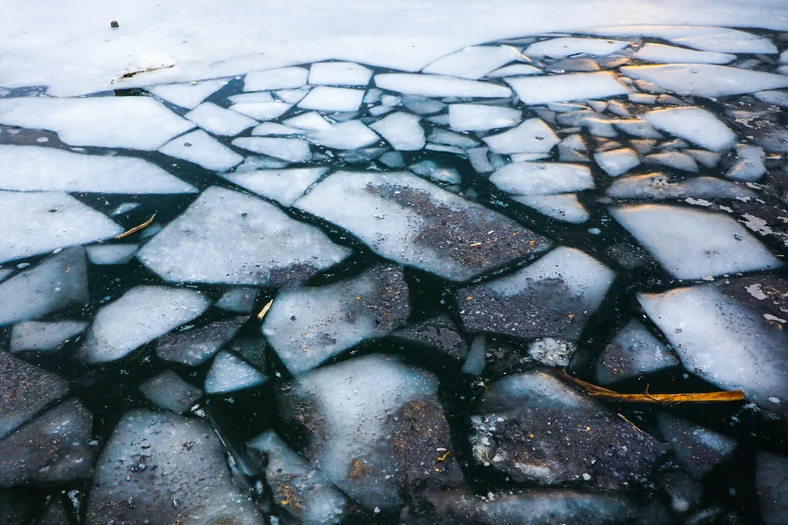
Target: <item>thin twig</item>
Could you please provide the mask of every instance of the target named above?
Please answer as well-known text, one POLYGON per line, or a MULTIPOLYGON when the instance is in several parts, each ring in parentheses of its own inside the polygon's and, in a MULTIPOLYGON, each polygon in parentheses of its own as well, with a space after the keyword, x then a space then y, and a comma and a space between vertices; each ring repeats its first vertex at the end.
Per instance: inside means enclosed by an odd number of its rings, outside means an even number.
POLYGON ((274 301, 272 298, 263 308, 257 316, 258 320, 262 321, 265 316, 271 307, 274 301))
POLYGON ((155 212, 152 217, 145 222, 124 232, 120 234, 115 237, 116 240, 124 238, 138 232, 152 224, 157 214, 155 212))

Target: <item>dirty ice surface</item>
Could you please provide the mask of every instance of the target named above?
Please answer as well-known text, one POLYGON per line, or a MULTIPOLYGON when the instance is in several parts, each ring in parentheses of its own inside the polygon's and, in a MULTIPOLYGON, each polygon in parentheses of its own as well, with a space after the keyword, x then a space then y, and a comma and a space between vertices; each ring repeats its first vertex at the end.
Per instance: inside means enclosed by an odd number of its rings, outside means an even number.
MULTIPOLYGON (((662 4, 643 23, 630 4, 579 9, 543 2, 537 16, 509 0, 472 8, 463 0, 452 5, 452 25, 429 10, 391 10, 383 27, 356 25, 391 4, 386 0, 337 19, 334 11, 302 9, 300 22, 277 26, 304 2, 268 7, 265 30, 249 29, 253 5, 195 55, 189 54, 209 26, 192 22, 200 0, 167 32, 147 31, 146 45, 170 50, 112 59, 138 39, 140 15, 119 6, 117 29, 103 21, 101 53, 72 52, 99 33, 87 29, 70 43, 46 46, 51 58, 28 56, 23 4, 0 20, 0 36, 9 49, 0 63, 0 488, 0 523, 103 525, 160 520, 193 525, 364 524, 676 523, 782 523, 788 500, 784 470, 788 430, 787 358, 788 136, 783 115, 788 91, 788 7, 769 0, 715 10, 687 4, 679 16, 662 4), (563 373, 624 394, 688 393, 742 389, 745 402, 704 404, 617 403, 589 396, 563 373), (707 26, 713 20, 766 29, 707 26)), ((239 13, 230 3, 217 21, 239 13)))

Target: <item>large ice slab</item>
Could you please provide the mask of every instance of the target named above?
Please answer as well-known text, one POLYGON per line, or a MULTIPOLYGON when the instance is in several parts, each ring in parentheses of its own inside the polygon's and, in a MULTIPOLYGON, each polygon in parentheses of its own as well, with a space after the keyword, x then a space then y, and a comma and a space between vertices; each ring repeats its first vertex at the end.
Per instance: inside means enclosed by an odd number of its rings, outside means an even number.
POLYGON ((496 84, 445 76, 433 75, 398 73, 375 75, 375 84, 382 89, 413 95, 419 95, 427 97, 449 97, 454 96, 458 97, 491 98, 508 97, 512 94, 509 88, 496 84))
POLYGON ((354 86, 367 86, 372 76, 372 71, 365 67, 355 63, 347 62, 322 62, 311 65, 309 72, 308 83, 314 85, 328 85, 341 86, 345 85, 354 86))
POLYGON ((775 256, 746 231, 743 226, 726 215, 673 206, 650 204, 611 208, 610 213, 625 228, 650 252, 670 274, 680 279, 697 279, 731 273, 779 268, 783 265, 775 256))
POLYGON ((733 147, 737 139, 736 135, 721 121, 712 113, 704 109, 695 107, 677 107, 652 111, 645 114, 644 118, 657 129, 687 140, 704 148, 714 151, 724 151, 733 147))
POLYGON ((218 79, 214 80, 208 80, 178 84, 161 85, 148 88, 148 91, 160 98, 179 106, 189 109, 195 108, 205 99, 223 87, 228 83, 228 79, 218 79))
POLYGON ((633 57, 640 60, 656 63, 697 63, 720 64, 726 64, 736 59, 736 55, 725 53, 698 51, 690 49, 660 44, 647 43, 634 54, 633 57))
POLYGON ((203 129, 215 135, 226 136, 233 136, 238 134, 244 130, 256 125, 258 121, 234 111, 220 107, 210 102, 206 102, 201 104, 184 116, 203 129))
POLYGON ((128 291, 119 298, 103 307, 98 311, 79 351, 79 358, 90 363, 100 363, 112 361, 122 358, 140 346, 201 315, 210 306, 210 301, 200 293, 193 290, 156 286, 140 285, 128 291))
POLYGON ((665 40, 675 44, 705 51, 731 53, 744 53, 749 54, 762 53, 769 54, 776 53, 777 49, 769 39, 752 33, 724 27, 704 26, 662 25, 637 25, 627 26, 601 27, 583 31, 584 33, 604 36, 627 37, 653 37, 665 40))
POLYGON ((601 304, 615 276, 614 272, 595 259, 577 249, 560 246, 533 263, 507 276, 459 290, 457 296, 461 319, 466 328, 472 331, 491 332, 530 339, 546 337, 554 337, 573 341, 579 337, 586 322, 601 304))
POLYGON ((89 301, 87 270, 83 248, 71 248, 51 257, 34 267, 27 269, 0 283, 0 326, 22 321, 39 318, 53 312, 70 307, 77 307, 85 305, 89 301))
POLYGON ((622 73, 632 78, 647 81, 667 90, 683 95, 687 95, 707 97, 718 97, 743 94, 788 87, 788 76, 719 65, 702 64, 672 65, 625 66, 620 69, 622 73))
POLYGON ((488 73, 512 61, 522 61, 526 58, 516 49, 510 46, 502 45, 500 46, 485 46, 467 47, 461 50, 438 59, 425 67, 422 71, 424 73, 449 76, 475 80, 484 76, 488 73))
POLYGON ((413 151, 422 149, 425 144, 425 134, 419 117, 405 112, 400 111, 390 114, 374 123, 370 127, 388 141, 394 149, 401 151, 413 151))
POLYGON ((215 139, 202 130, 196 130, 176 138, 159 149, 161 153, 191 162, 209 170, 218 171, 226 171, 244 161, 243 157, 215 139))
POLYGON ((206 422, 169 413, 157 413, 147 410, 135 410, 125 414, 116 426, 101 454, 87 503, 86 525, 105 525, 111 522, 142 523, 154 515, 157 522, 190 525, 224 524, 243 525, 261 525, 264 519, 250 498, 233 483, 220 440, 206 422))
POLYGON ((517 127, 496 135, 487 136, 483 140, 494 153, 504 154, 525 153, 548 153, 560 140, 550 127, 541 118, 533 118, 525 121, 517 127))
POLYGON ((622 50, 630 45, 630 42, 605 39, 578 38, 570 37, 560 37, 558 38, 552 38, 531 44, 524 51, 525 55, 536 57, 565 58, 573 55, 582 54, 592 56, 606 56, 622 50))
POLYGON ((175 281, 257 285, 274 285, 303 280, 347 257, 351 251, 333 243, 318 228, 293 220, 274 205, 248 195, 214 186, 208 189, 181 215, 170 223, 137 253, 139 260, 166 280, 175 281))
POLYGON ((0 191, 0 223, 4 227, 3 241, 0 245, 0 263, 12 260, 46 253, 57 249, 111 238, 121 233, 123 229, 103 215, 65 193, 55 192, 27 193, 0 191))
POLYGON ((0 172, 0 189, 20 191, 45 191, 94 192, 124 194, 154 194, 193 193, 197 191, 193 186, 171 175, 156 165, 142 159, 118 156, 87 155, 58 149, 27 146, 0 145, 0 164, 3 168, 0 172))
POLYGON ((513 88, 524 104, 535 105, 553 102, 605 98, 628 94, 629 90, 623 85, 617 81, 615 76, 606 72, 593 72, 534 77, 522 77, 506 78, 507 83, 513 88))
POLYGON ((288 207, 296 200, 303 195, 306 190, 329 170, 325 167, 314 167, 312 168, 295 168, 279 170, 259 170, 222 174, 224 178, 259 195, 275 200, 281 204, 288 207))
POLYGON ((290 372, 294 374, 301 374, 364 340, 383 337, 404 323, 410 312, 408 297, 408 288, 400 268, 392 266, 377 266, 352 279, 320 287, 307 287, 284 290, 278 294, 265 319, 262 330, 271 345, 290 372))
POLYGON ((0 124, 36 129, 44 129, 56 132, 63 142, 75 146, 117 147, 144 150, 156 150, 176 136, 194 127, 192 123, 174 114, 152 97, 130 96, 126 97, 95 97, 58 99, 42 97, 8 98, 0 99, 0 124))
POLYGON ((590 169, 586 166, 574 164, 558 163, 526 162, 518 162, 508 164, 494 172, 490 177, 490 181, 500 189, 513 195, 526 196, 555 194, 585 190, 594 188, 594 181, 590 169))
POLYGON ((440 188, 414 175, 403 173, 367 173, 337 172, 325 178, 295 203, 296 207, 330 221, 347 230, 363 241, 375 252, 388 259, 428 271, 452 280, 465 280, 545 248, 550 242, 506 217, 440 188))
POLYGON ((520 110, 504 107, 479 104, 451 104, 449 107, 449 123, 451 128, 456 131, 482 131, 499 128, 505 128, 513 126, 519 123, 522 119, 522 113, 520 110))
MULTIPOLYGON (((743 389, 748 398, 762 407, 786 415, 788 411, 788 360, 785 350, 788 346, 788 337, 783 328, 765 318, 762 311, 730 295, 730 290, 715 283, 675 289, 661 294, 639 294, 638 299, 646 313, 665 335, 679 356, 685 368, 723 389, 743 389)), ((743 285, 740 293, 746 293, 743 285)))

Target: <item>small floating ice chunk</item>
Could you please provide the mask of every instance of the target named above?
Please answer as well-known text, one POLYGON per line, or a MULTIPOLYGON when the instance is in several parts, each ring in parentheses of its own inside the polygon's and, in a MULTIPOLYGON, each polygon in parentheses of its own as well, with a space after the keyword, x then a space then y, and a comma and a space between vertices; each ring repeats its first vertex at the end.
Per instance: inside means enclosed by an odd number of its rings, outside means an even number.
POLYGON ((305 162, 311 159, 311 151, 307 142, 302 139, 288 138, 246 137, 241 137, 232 141, 233 145, 252 152, 267 155, 291 162, 305 162))
POLYGON ((510 194, 530 196, 562 193, 579 191, 594 188, 594 181, 589 168, 583 165, 559 163, 525 162, 509 163, 492 174, 489 180, 500 189, 510 194))
MULTIPOLYGON (((496 84, 445 76, 401 73, 375 75, 375 82, 378 87, 387 90, 413 95, 419 95, 427 97, 461 97, 484 98, 503 98, 511 96, 511 89, 496 84)), ((408 107, 407 102, 403 103, 408 107)))
POLYGON ((677 278, 692 280, 732 273, 780 268, 784 265, 748 232, 745 228, 733 219, 725 215, 680 207, 661 205, 635 205, 611 209, 610 213, 625 228, 653 255, 668 272, 677 278))
POLYGON ((315 131, 328 130, 332 128, 332 124, 317 112, 312 111, 312 112, 303 113, 294 117, 284 120, 282 124, 295 128, 311 131, 315 131))
POLYGON ((206 169, 214 171, 226 171, 237 165, 243 161, 243 157, 215 139, 202 130, 197 130, 176 138, 159 149, 160 152, 175 158, 179 158, 198 165, 206 169))
POLYGON ((118 206, 110 212, 110 216, 113 217, 120 215, 126 214, 133 210, 137 208, 142 205, 140 203, 132 202, 126 202, 128 203, 123 203, 118 206))
POLYGON ((219 394, 237 391, 257 386, 266 381, 267 377, 250 365, 238 357, 228 352, 222 351, 216 356, 206 377, 205 386, 205 390, 207 394, 219 394))
POLYGON ((660 44, 647 43, 633 55, 634 58, 648 62, 659 63, 696 63, 719 64, 726 64, 736 59, 736 55, 724 53, 698 51, 685 48, 678 47, 660 44))
POLYGON ((470 349, 461 370, 462 373, 474 376, 481 376, 486 365, 486 358, 485 354, 486 350, 486 339, 484 335, 477 335, 471 343, 470 349))
POLYGON ((202 391, 198 388, 188 383, 182 379, 174 372, 170 370, 165 371, 139 385, 140 390, 146 398, 156 405, 167 410, 180 414, 184 413, 192 407, 196 401, 202 397, 202 391))
POLYGON ((425 144, 425 134, 420 122, 420 118, 414 115, 404 112, 395 112, 369 126, 381 135, 389 142, 394 149, 401 151, 413 151, 422 149, 425 144))
POLYGON ((669 91, 684 95, 707 97, 718 97, 743 94, 788 87, 788 77, 782 75, 733 67, 705 64, 688 64, 686 65, 668 65, 626 66, 621 68, 622 73, 632 78, 651 82, 669 91))
POLYGON ((228 83, 228 79, 219 79, 215 80, 207 80, 196 82, 155 86, 147 89, 156 96, 169 102, 187 109, 192 109, 196 107, 205 99, 223 87, 228 83))
MULTIPOLYGON (((562 489, 543 492, 530 490, 513 494, 509 490, 478 506, 477 512, 481 523, 490 524, 498 524, 559 523, 563 524, 576 523, 598 524, 607 523, 623 523, 641 511, 629 500, 618 495, 604 495, 600 493, 586 493, 562 489)), ((462 508, 468 504, 463 500, 455 503, 454 508, 462 508)))
POLYGON ((436 100, 419 96, 403 96, 401 99, 404 106, 409 110, 419 115, 429 115, 441 112, 446 106, 444 103, 436 100))
POLYGON ((698 166, 694 158, 690 155, 677 151, 667 151, 649 155, 644 158, 644 162, 648 164, 659 164, 671 168, 685 171, 693 173, 697 173, 699 170, 698 166))
POLYGON ((666 368, 679 365, 678 359, 653 335, 639 321, 632 319, 619 331, 605 348, 596 365, 596 379, 602 384, 609 384, 621 380, 633 378, 643 374, 650 374, 666 368))
POLYGON ((429 143, 434 143, 455 146, 463 148, 474 148, 479 146, 479 142, 470 136, 453 132, 437 127, 431 130, 428 137, 429 143))
POLYGON ((88 246, 86 249, 88 257, 91 263, 99 265, 109 265, 124 264, 130 261, 138 249, 138 245, 134 244, 108 244, 106 245, 98 245, 88 246))
POLYGON ((239 134, 244 130, 256 125, 257 121, 239 113, 218 106, 209 102, 201 104, 196 108, 185 115, 185 117, 196 124, 203 129, 215 135, 226 136, 233 136, 239 134))
POLYGON ((630 45, 630 42, 602 39, 581 38, 565 37, 558 37, 534 43, 528 46, 523 52, 528 56, 539 57, 562 58, 568 57, 573 55, 582 54, 592 56, 607 56, 622 50, 630 45))
POLYGON ((338 123, 328 129, 312 131, 306 134, 307 137, 310 141, 328 148, 344 150, 353 150, 363 148, 379 141, 380 137, 359 120, 350 120, 350 121, 338 123))
POLYGON ((301 100, 298 104, 300 108, 324 111, 345 112, 351 112, 358 111, 364 96, 365 91, 357 89, 318 86, 310 91, 308 95, 301 100))
POLYGON ((525 121, 517 127, 499 134, 488 136, 483 139, 492 151, 501 154, 526 153, 548 153, 560 140, 549 126, 542 119, 534 118, 525 121))
POLYGON ((622 37, 653 37, 662 39, 675 44, 705 51, 732 53, 754 54, 758 53, 771 54, 776 53, 777 49, 769 39, 752 33, 723 27, 703 26, 635 25, 637 26, 618 26, 597 28, 583 31, 588 34, 622 37))
POLYGON ((193 186, 171 175, 158 166, 143 159, 119 156, 86 155, 53 148, 30 146, 0 145, 0 164, 3 168, 0 172, 0 189, 20 191, 45 191, 94 192, 124 194, 154 194, 193 193, 197 191, 193 186))
POLYGON ((81 247, 75 247, 61 252, 48 258, 38 265, 23 271, 0 283, 0 326, 22 321, 39 318, 53 312, 73 306, 84 306, 89 300, 87 273, 84 251, 81 247))
POLYGON ((687 179, 672 180, 670 176, 660 173, 652 173, 619 179, 609 186, 606 194, 611 197, 627 199, 652 199, 656 200, 693 198, 700 199, 735 199, 755 196, 754 192, 748 189, 727 181, 712 177, 699 177, 687 179))
POLYGON ((301 130, 286 125, 270 122, 264 122, 252 129, 252 136, 289 136, 298 135, 302 134, 301 130))
POLYGON ((648 121, 633 119, 631 120, 620 120, 611 122, 613 125, 620 130, 629 135, 640 138, 653 139, 662 139, 665 137, 653 128, 653 127, 648 121))
POLYGON ((251 103, 261 103, 274 102, 275 100, 269 91, 263 91, 259 92, 243 93, 228 97, 228 100, 234 104, 251 103))
POLYGON ((772 91, 762 91, 754 94, 755 98, 761 101, 784 108, 788 108, 788 91, 770 90, 772 91))
POLYGON ((551 102, 606 98, 615 96, 628 94, 629 90, 617 81, 615 76, 606 72, 594 72, 535 77, 518 77, 506 79, 525 105, 536 105, 551 102))
POLYGON ((218 308, 237 313, 250 313, 255 303, 258 293, 257 288, 245 287, 235 287, 225 292, 215 305, 218 308))
POLYGON ((765 154, 762 147, 741 144, 736 146, 736 160, 726 173, 726 177, 735 180, 753 182, 759 180, 767 171, 764 164, 765 158, 765 154))
POLYGON ((196 366, 201 364, 212 356, 236 335, 248 317, 240 316, 232 320, 216 321, 205 326, 188 330, 173 332, 166 334, 159 339, 157 347, 157 356, 166 361, 175 362, 191 366, 196 366))
POLYGON ((519 123, 522 119, 522 111, 510 108, 480 104, 451 104, 449 107, 449 123, 452 129, 456 131, 482 131, 499 128, 505 128, 513 126, 519 123))
POLYGON ((376 266, 349 280, 323 286, 288 289, 279 293, 265 318, 262 328, 263 333, 289 371, 297 375, 305 372, 364 340, 383 337, 403 324, 409 315, 408 288, 400 268, 392 266, 376 266))
POLYGON ((372 74, 371 70, 358 64, 350 62, 324 62, 311 64, 308 80, 309 84, 315 85, 354 86, 364 86, 368 85, 372 74))
POLYGON ((554 219, 575 224, 586 222, 591 217, 585 208, 578 200, 576 194, 557 194, 555 195, 517 196, 513 196, 512 200, 534 209, 540 213, 554 219))
POLYGON ((32 129, 44 129, 56 132, 62 141, 73 146, 115 147, 144 150, 156 150, 176 136, 193 128, 194 124, 176 115, 151 97, 136 96, 112 97, 61 98, 33 97, 0 99, 0 123, 32 129))
POLYGON ((760 508, 760 515, 765 525, 781 525, 788 522, 788 457, 767 451, 758 451, 756 458, 755 482, 760 508))
POLYGON ((10 346, 10 351, 14 353, 26 351, 51 352, 60 350, 65 342, 83 332, 87 326, 87 322, 77 321, 66 321, 44 322, 29 321, 14 325, 11 335, 10 346))
POLYGON ((671 445, 680 463, 686 468, 690 475, 698 479, 703 477, 719 464, 729 459, 735 449, 736 443, 733 439, 683 419, 663 413, 658 415, 658 423, 660 431, 671 445))
POLYGON ((199 316, 208 308, 211 302, 198 292, 187 289, 180 289, 161 286, 143 286, 133 288, 114 301, 104 306, 98 311, 79 351, 79 358, 90 363, 100 363, 113 361, 124 357, 138 347, 199 316))
POLYGON ((409 165, 410 170, 419 175, 427 177, 438 182, 453 184, 460 184, 462 181, 460 174, 455 168, 442 166, 436 162, 431 160, 424 160, 410 166, 409 165))
POLYGON ((292 106, 292 104, 278 101, 270 102, 246 102, 233 104, 230 109, 259 121, 271 120, 279 117, 288 111, 292 106))
POLYGON ((713 114, 705 109, 694 107, 677 107, 652 111, 645 114, 644 118, 657 129, 689 141, 703 148, 714 151, 724 151, 733 147, 737 139, 736 135, 721 121, 713 114))
POLYGON ((305 85, 309 72, 307 69, 298 67, 282 68, 248 73, 245 78, 244 91, 260 91, 290 89, 299 88, 305 85))
POLYGON ((500 46, 482 46, 468 47, 456 52, 438 59, 427 66, 422 70, 423 73, 456 77, 475 80, 479 79, 488 73, 512 61, 525 61, 525 57, 516 49, 510 46, 502 45, 500 46))
POLYGON ((641 164, 638 154, 633 150, 629 148, 618 149, 595 153, 594 158, 598 165, 609 175, 614 177, 618 176, 641 164))
POLYGON ((281 204, 288 207, 305 193, 307 189, 329 170, 324 167, 315 168, 297 168, 278 170, 260 170, 244 172, 228 173, 221 175, 226 179, 259 195, 275 200, 281 204))
POLYGON ((489 78, 497 78, 511 76, 515 76, 534 75, 543 74, 542 70, 533 66, 525 64, 514 64, 512 65, 503 67, 491 72, 486 75, 489 78))

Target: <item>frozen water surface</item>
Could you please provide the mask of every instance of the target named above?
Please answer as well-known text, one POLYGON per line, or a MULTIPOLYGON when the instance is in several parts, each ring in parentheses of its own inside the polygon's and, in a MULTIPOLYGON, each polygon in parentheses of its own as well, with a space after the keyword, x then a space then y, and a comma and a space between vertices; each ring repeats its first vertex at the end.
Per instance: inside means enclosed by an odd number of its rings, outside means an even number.
POLYGON ((347 111, 354 111, 358 110, 364 96, 364 91, 357 89, 318 86, 310 91, 298 104, 300 108, 327 111, 334 111, 338 112, 347 111))
MULTIPOLYGON (((499 134, 487 136, 483 139, 492 151, 502 154, 525 153, 548 153, 560 140, 553 131, 542 119, 534 118, 525 121, 517 127, 499 134)), ((508 120, 513 119, 513 115, 509 113, 508 120)), ((485 118, 493 117, 488 113, 485 118)), ((501 125, 496 127, 509 127, 501 125)))
POLYGON ((45 322, 28 321, 14 325, 11 335, 10 344, 10 351, 14 353, 26 351, 48 352, 60 350, 64 344, 74 337, 82 333, 87 326, 87 322, 63 320, 65 321, 45 322))
POLYGON ((249 73, 245 76, 244 85, 244 91, 256 91, 277 90, 299 88, 305 85, 309 72, 307 69, 298 67, 290 67, 249 73))
POLYGON ((614 337, 606 347, 596 363, 596 379, 603 384, 607 384, 645 374, 653 373, 672 366, 676 366, 680 364, 678 360, 667 347, 645 328, 642 323, 633 319, 628 322, 614 337))
POLYGON ((292 106, 292 104, 278 101, 273 101, 269 102, 245 102, 233 104, 229 109, 260 121, 275 119, 288 111, 292 106))
POLYGON ((267 155, 290 162, 303 162, 308 161, 311 157, 311 152, 308 144, 304 139, 285 138, 241 137, 232 141, 233 145, 247 150, 256 153, 267 155))
POLYGON ((246 363, 238 357, 228 352, 220 352, 215 358, 209 371, 206 378, 205 388, 206 394, 218 394, 236 391, 260 385, 267 379, 263 374, 250 365, 246 363))
POLYGON ((699 50, 714 52, 755 54, 760 53, 771 54, 777 51, 775 45, 768 39, 752 33, 724 27, 696 26, 691 27, 655 25, 642 25, 636 26, 603 27, 584 31, 585 33, 612 36, 627 37, 645 36, 659 38, 675 44, 699 50))
POLYGON ((425 145, 425 134, 420 122, 420 118, 414 115, 404 112, 395 112, 372 124, 371 128, 378 133, 391 144, 394 149, 401 151, 413 151, 422 149, 425 145))
POLYGON ((253 119, 233 111, 218 106, 212 103, 206 102, 198 106, 184 116, 203 129, 215 135, 228 136, 233 136, 250 127, 254 126, 258 123, 253 119))
POLYGON ((156 405, 167 410, 180 414, 185 412, 194 405, 194 403, 202 397, 202 391, 198 388, 188 383, 182 379, 173 371, 167 370, 141 384, 139 388, 143 395, 156 405))
POLYGON ((513 196, 512 200, 534 209, 550 218, 571 223, 582 223, 587 221, 591 217, 585 208, 578 200, 576 194, 554 194, 552 195, 547 195, 527 196, 523 195, 513 196))

